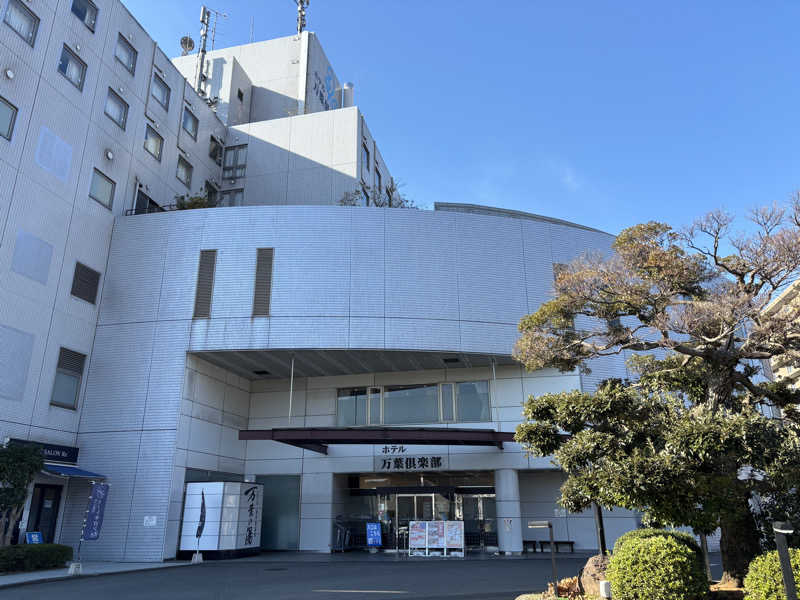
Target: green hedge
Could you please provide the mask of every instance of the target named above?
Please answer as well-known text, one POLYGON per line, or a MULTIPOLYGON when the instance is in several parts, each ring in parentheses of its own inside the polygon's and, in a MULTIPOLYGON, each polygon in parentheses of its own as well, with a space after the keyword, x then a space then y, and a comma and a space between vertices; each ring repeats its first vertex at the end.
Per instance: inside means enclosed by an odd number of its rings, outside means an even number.
POLYGON ((42 569, 63 567, 72 559, 73 553, 72 547, 58 544, 22 544, 4 547, 0 547, 0 572, 23 571, 30 571, 42 569))
POLYGON ((702 558, 702 551, 694 536, 685 532, 664 529, 645 528, 628 531, 618 538, 615 543, 614 550, 615 552, 624 545, 627 541, 635 539, 645 539, 655 537, 668 537, 686 546, 698 554, 702 558))
POLYGON ((683 533, 660 530, 638 530, 621 537, 615 545, 606 575, 611 583, 613 600, 698 600, 707 596, 709 586, 700 549, 691 536, 683 533))
MULTIPOLYGON (((786 600, 779 560, 777 551, 772 551, 755 558, 749 565, 748 572, 744 580, 745 600, 786 600)), ((790 560, 796 583, 800 581, 800 549, 789 549, 790 560)))

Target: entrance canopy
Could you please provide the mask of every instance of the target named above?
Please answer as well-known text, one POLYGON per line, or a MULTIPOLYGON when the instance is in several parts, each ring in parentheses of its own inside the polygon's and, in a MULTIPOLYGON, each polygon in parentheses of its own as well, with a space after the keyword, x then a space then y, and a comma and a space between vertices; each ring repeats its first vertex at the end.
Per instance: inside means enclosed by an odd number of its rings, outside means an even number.
POLYGON ((490 429, 444 428, 372 427, 362 428, 280 428, 260 430, 240 430, 239 440, 271 440, 326 454, 330 444, 378 444, 497 446, 502 450, 504 442, 514 442, 514 432, 500 432, 490 429))
POLYGON ((45 463, 43 466, 43 470, 49 474, 53 474, 61 476, 82 478, 91 479, 105 479, 105 476, 81 469, 77 467, 66 465, 45 463))

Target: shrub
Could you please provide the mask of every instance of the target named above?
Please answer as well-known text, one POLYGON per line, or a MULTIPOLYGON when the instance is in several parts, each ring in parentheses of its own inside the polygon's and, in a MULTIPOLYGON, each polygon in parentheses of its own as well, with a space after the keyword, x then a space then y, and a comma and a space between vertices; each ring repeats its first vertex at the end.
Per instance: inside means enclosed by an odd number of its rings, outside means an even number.
MULTIPOLYGON (((786 600, 786 595, 784 590, 781 570, 777 551, 772 551, 757 557, 750 563, 747 574, 744 580, 745 600, 786 600)), ((790 560, 795 580, 800 582, 800 549, 789 549, 790 560)))
POLYGON ((637 539, 645 539, 655 537, 669 537, 693 550, 702 558, 702 551, 694 536, 685 532, 664 529, 646 528, 628 531, 618 538, 615 543, 614 550, 615 552, 625 544, 628 540, 637 539))
POLYGON ((705 597, 709 588, 701 554, 692 537, 678 532, 638 530, 645 533, 637 532, 617 541, 607 572, 614 600, 697 600, 705 597))
POLYGON ((42 569, 63 567, 73 556, 73 547, 56 544, 26 544, 0 547, 0 572, 21 571, 29 571, 42 569))

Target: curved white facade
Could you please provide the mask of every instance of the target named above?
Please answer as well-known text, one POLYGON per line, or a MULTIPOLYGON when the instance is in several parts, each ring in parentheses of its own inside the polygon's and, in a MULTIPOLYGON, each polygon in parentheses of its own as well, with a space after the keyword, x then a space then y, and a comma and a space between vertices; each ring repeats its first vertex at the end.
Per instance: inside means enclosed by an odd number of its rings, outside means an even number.
MULTIPOLYGON (((175 555, 186 469, 236 474, 251 480, 261 475, 294 474, 301 476, 299 549, 328 551, 332 522, 338 513, 339 475, 373 472, 380 447, 332 445, 327 456, 271 441, 238 441, 238 430, 278 427, 335 427, 337 388, 478 380, 490 381, 491 417, 486 421, 438 426, 475 427, 512 431, 521 420, 521 406, 527 394, 573 389, 592 384, 575 375, 548 371, 529 374, 510 360, 519 320, 551 295, 554 266, 587 251, 607 252, 613 237, 587 228, 545 220, 436 211, 331 207, 264 207, 191 210, 120 218, 115 224, 78 434, 82 466, 109 475, 113 491, 107 511, 106 536, 88 549, 113 559, 156 560, 175 555), (287 377, 246 377, 241 356, 256 350, 277 358, 271 369, 293 352, 299 357, 293 385, 293 408, 290 420, 287 377), (256 248, 274 248, 270 317, 252 317, 256 248), (210 319, 192 319, 200 250, 217 250, 210 319), (407 356, 418 368, 392 366, 391 372, 355 367, 348 357, 370 355, 407 356), (438 361, 445 354, 475 358, 475 366, 452 368, 438 361), (147 516, 156 516, 157 527, 141 527, 147 516), (493 372, 486 359, 493 356, 498 366, 493 372)), ((518 475, 520 503, 497 502, 498 523, 509 522, 514 531, 500 530, 501 551, 515 552, 536 533, 521 526, 529 518, 554 518, 557 538, 572 539, 578 547, 597 547, 589 515, 564 516, 553 503, 561 478, 548 459, 529 458, 516 443, 502 449, 461 446, 407 448, 412 454, 443 453, 449 472, 503 469, 501 482, 518 475)), ((635 525, 632 516, 614 511, 606 524, 610 537, 635 525)), ((597 377, 625 373, 618 360, 598 370, 597 377)), ((65 523, 77 526, 79 505, 65 523)))

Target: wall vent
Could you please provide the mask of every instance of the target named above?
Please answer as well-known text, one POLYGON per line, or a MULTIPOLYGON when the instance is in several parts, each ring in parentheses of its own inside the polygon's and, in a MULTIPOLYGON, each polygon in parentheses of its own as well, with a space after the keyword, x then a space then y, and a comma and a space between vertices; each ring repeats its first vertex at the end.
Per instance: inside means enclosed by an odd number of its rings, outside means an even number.
POLYGON ((200 254, 194 312, 193 319, 210 318, 211 306, 214 282, 216 258, 217 250, 202 250, 200 254))
POLYGON ((258 248, 257 253, 253 306, 253 316, 269 316, 270 312, 271 289, 273 265, 274 248, 258 248))
POLYGON ((74 276, 71 291, 71 295, 92 304, 96 304, 100 278, 101 274, 98 272, 78 262, 75 267, 74 276))

